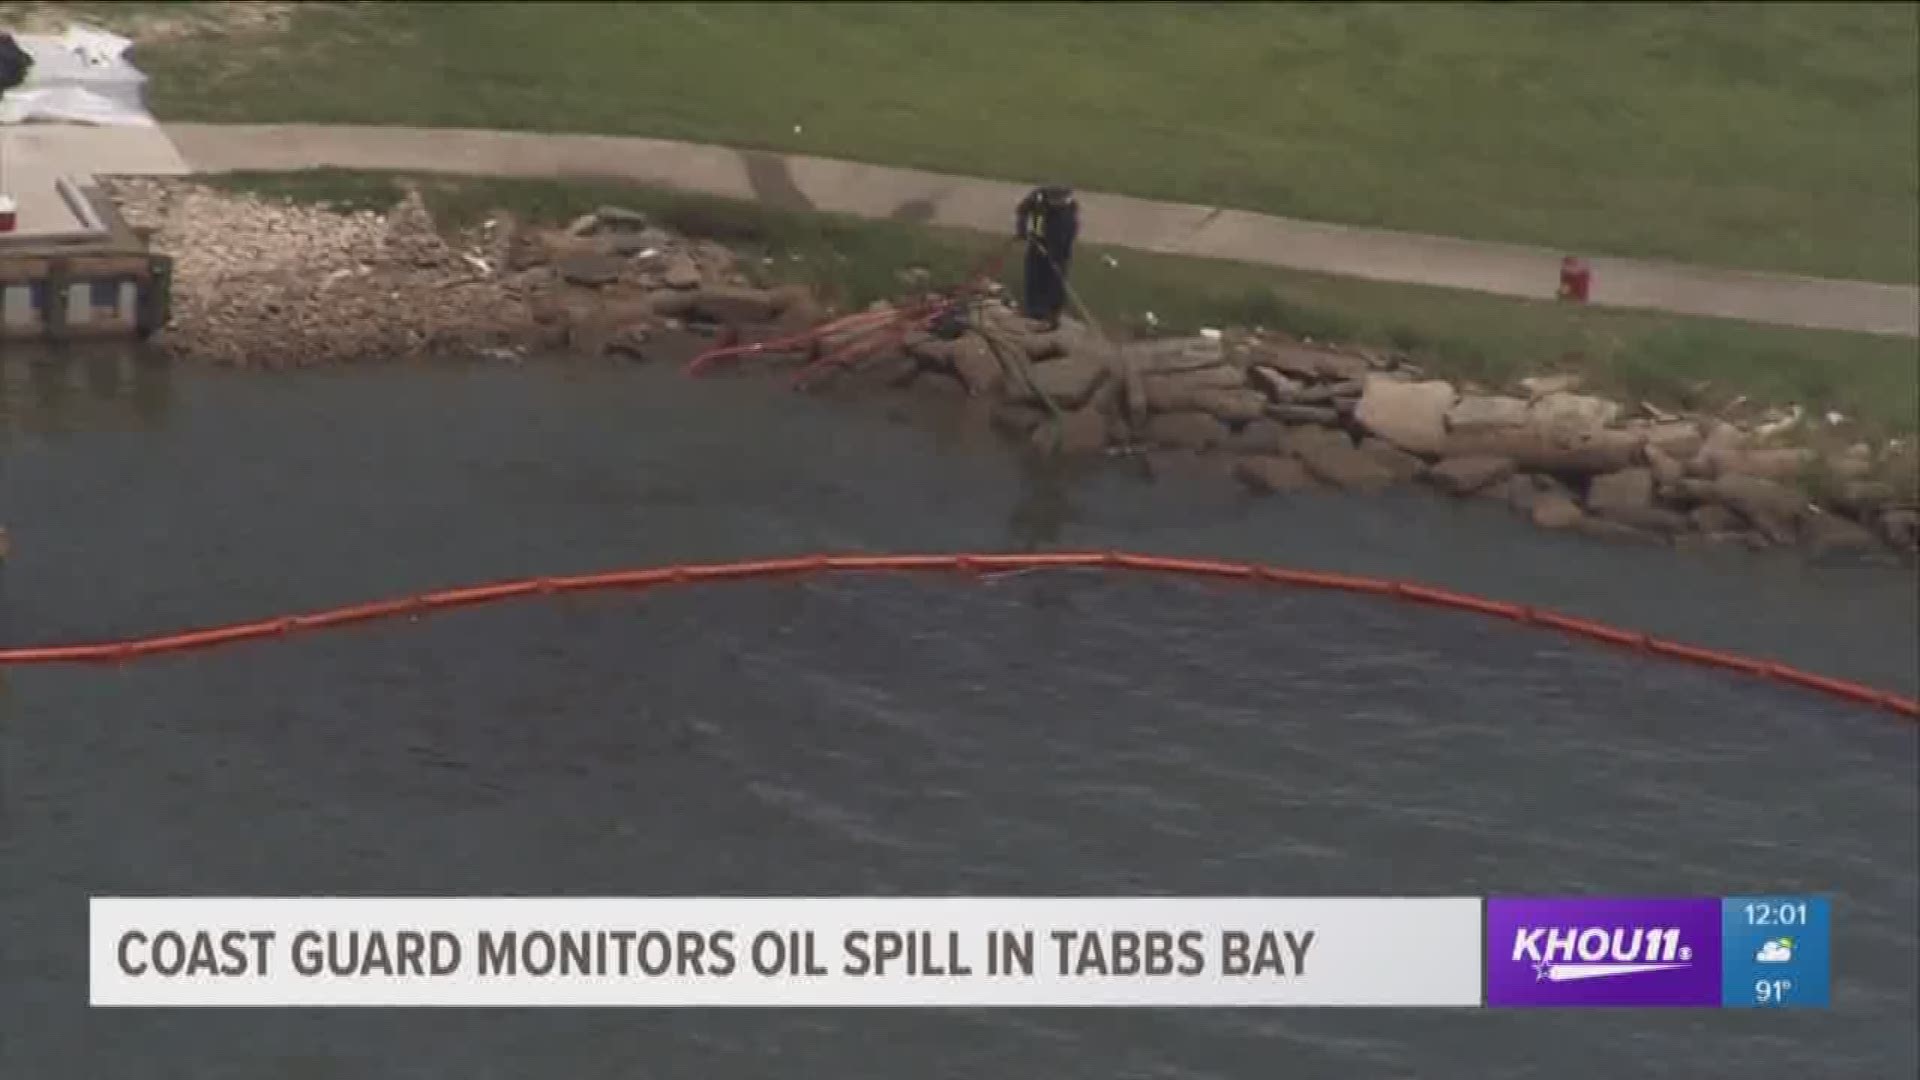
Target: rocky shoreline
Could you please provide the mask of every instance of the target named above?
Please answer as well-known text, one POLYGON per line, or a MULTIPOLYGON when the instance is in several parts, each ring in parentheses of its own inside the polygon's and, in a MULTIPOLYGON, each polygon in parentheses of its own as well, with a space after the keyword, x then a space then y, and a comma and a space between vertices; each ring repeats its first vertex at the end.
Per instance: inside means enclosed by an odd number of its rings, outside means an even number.
MULTIPOLYGON (((1840 444, 1802 416, 1678 415, 1582 393, 1575 375, 1547 375, 1498 389, 1431 379, 1410 357, 1243 330, 1117 344, 1076 320, 1049 332, 988 297, 940 333, 916 332, 851 373, 860 385, 985 403, 996 427, 1044 452, 1073 456, 1160 451, 1192 453, 1230 469, 1252 491, 1283 495, 1321 489, 1367 492, 1420 483, 1448 497, 1495 500, 1538 525, 1624 541, 1682 545, 1800 546, 1818 562, 1912 562, 1920 541, 1920 501, 1913 445, 1840 444)), ((501 212, 463 236, 443 236, 416 195, 384 214, 284 205, 176 182, 126 181, 112 185, 123 214, 175 258, 174 318, 157 342, 180 361, 273 367, 424 357, 515 359, 552 352, 643 361, 683 357, 711 340, 765 341, 805 330, 831 314, 804 288, 759 286, 759 267, 720 244, 670 235, 636 212, 608 206, 561 229, 525 228, 501 212)))

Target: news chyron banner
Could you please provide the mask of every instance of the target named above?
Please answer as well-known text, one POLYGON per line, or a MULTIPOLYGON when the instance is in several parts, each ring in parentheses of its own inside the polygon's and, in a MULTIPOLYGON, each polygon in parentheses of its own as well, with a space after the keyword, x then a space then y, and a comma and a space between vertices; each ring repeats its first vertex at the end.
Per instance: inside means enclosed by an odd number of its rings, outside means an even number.
POLYGON ((1478 1006, 1481 998, 1481 902, 1477 899, 1200 899, 1170 898, 180 899, 91 900, 90 981, 94 1006, 814 1007, 1187 1006, 1478 1006))
POLYGON ((90 994, 95 1007, 1636 1007, 1826 1007, 1829 996, 1829 902, 1821 897, 1754 896, 1725 898, 696 898, 659 899, 352 898, 96 898, 90 908, 90 994))

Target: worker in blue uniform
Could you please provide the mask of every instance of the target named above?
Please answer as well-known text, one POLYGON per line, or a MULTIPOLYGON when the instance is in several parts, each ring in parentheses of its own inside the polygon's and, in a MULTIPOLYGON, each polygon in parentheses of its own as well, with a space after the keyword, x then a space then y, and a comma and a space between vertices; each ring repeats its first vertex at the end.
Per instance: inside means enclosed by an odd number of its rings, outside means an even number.
POLYGON ((1023 306, 1025 316, 1056 327, 1066 302, 1066 278, 1079 226, 1078 204, 1071 190, 1065 186, 1050 185, 1037 188, 1020 201, 1016 213, 1017 238, 1026 242, 1023 306))

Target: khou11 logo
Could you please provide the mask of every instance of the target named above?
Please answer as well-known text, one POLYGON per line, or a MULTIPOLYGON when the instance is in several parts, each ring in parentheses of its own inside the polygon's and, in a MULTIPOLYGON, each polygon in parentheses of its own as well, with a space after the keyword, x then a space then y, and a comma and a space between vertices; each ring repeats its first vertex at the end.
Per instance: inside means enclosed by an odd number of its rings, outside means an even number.
POLYGON ((1487 905, 1487 1005, 1497 1007, 1719 1007, 1722 1002, 1722 904, 1719 898, 1489 898, 1487 905))

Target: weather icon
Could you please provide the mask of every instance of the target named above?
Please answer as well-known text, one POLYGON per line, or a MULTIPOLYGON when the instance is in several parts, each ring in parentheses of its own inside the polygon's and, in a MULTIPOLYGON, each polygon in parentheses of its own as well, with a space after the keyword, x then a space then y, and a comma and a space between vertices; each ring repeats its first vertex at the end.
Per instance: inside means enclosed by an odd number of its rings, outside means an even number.
POLYGON ((1755 958, 1756 962, 1776 964, 1790 962, 1793 954, 1793 941, 1789 938, 1768 939, 1757 952, 1755 958))

